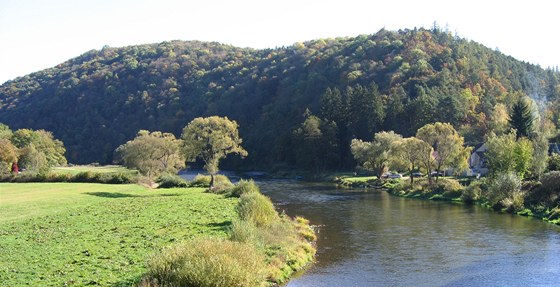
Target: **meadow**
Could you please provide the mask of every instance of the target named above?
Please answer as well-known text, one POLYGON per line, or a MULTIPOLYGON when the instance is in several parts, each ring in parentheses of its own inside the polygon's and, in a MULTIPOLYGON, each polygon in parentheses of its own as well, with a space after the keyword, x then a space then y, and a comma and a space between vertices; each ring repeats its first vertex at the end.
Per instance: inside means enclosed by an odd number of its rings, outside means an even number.
POLYGON ((236 217, 235 210, 237 199, 204 192, 203 188, 189 188, 158 190, 148 189, 139 185, 123 184, 119 185, 80 183, 0 183, 0 282, 5 286, 80 286, 89 285, 112 286, 129 286, 136 283, 146 271, 146 262, 148 255, 156 253, 163 247, 188 239, 199 237, 227 238, 227 228, 236 217))

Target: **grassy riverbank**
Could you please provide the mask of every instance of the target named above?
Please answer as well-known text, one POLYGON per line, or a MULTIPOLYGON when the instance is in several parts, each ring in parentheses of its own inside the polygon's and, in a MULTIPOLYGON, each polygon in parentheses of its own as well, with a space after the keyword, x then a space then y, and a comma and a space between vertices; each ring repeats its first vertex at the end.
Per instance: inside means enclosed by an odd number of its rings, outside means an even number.
POLYGON ((200 189, 149 190, 138 185, 113 185, 62 183, 33 183, 17 184, 1 183, 0 189, 0 281, 6 286, 78 286, 91 285, 114 286, 131 286, 147 271, 145 264, 147 255, 175 242, 203 235, 220 238, 227 238, 226 229, 234 218, 236 200, 206 193, 200 189))
MULTIPOLYGON (((150 272, 148 259, 165 249, 192 243, 192 239, 199 238, 214 243, 232 239, 232 225, 239 221, 239 199, 205 192, 205 188, 148 189, 139 185, 125 184, 55 183, 0 183, 0 282, 7 286, 79 286, 90 285, 113 286, 130 286, 136 284, 150 272)), ((277 214, 271 202, 267 199, 273 212, 273 221, 265 226, 242 225, 237 231, 237 237, 248 235, 241 240, 259 255, 255 258, 263 258, 262 270, 250 270, 265 276, 261 278, 260 285, 286 282, 292 274, 312 261, 315 250, 310 243, 315 240, 313 232, 306 221, 277 214)), ((227 249, 212 250, 227 257, 227 249)), ((214 275, 207 274, 208 279, 214 275)))

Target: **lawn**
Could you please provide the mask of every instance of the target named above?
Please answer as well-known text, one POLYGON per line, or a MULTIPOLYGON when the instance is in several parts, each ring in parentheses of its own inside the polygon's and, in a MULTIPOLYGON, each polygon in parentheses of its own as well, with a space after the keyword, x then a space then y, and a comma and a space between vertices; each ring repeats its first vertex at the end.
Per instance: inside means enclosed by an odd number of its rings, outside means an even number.
POLYGON ((80 286, 89 285, 112 286, 129 286, 138 280, 146 270, 145 263, 148 255, 156 252, 164 246, 169 246, 186 239, 201 236, 226 237, 226 231, 235 215, 234 208, 238 200, 202 192, 203 189, 184 189, 150 190, 138 185, 123 185, 64 183, 0 183, 0 281, 3 286, 80 286))
POLYGON ((56 167, 52 170, 57 173, 63 173, 68 174, 75 175, 81 172, 104 173, 132 173, 136 174, 137 172, 133 170, 127 169, 126 167, 115 165, 100 166, 96 166, 82 165, 83 166, 78 166, 56 167))

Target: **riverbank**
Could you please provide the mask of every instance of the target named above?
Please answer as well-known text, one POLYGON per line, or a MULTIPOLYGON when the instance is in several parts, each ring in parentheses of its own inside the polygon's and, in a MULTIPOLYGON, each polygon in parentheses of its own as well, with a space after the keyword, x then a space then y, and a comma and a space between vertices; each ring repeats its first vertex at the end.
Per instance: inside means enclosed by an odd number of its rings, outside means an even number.
POLYGON ((205 193, 203 188, 163 190, 151 190, 138 185, 119 185, 72 183, 1 183, 0 220, 0 277, 6 286, 58 286, 75 285, 130 286, 136 283, 147 270, 145 264, 147 256, 159 249, 177 242, 204 235, 216 238, 227 238, 227 229, 235 215, 236 199, 205 193))
POLYGON ((478 180, 466 179, 459 181, 453 178, 440 178, 437 182, 434 177, 432 184, 429 184, 427 179, 423 178, 412 184, 406 179, 385 182, 383 186, 390 194, 402 197, 429 200, 444 201, 464 204, 477 205, 502 213, 507 213, 536 218, 553 224, 560 225, 560 210, 557 205, 547 206, 541 202, 535 199, 538 195, 540 186, 534 183, 526 182, 520 191, 515 193, 510 197, 505 197, 501 199, 496 199, 496 195, 489 191, 489 179, 478 180))
MULTIPOLYGON (((91 285, 114 286, 133 286, 142 280, 150 270, 146 260, 163 250, 205 238, 213 242, 229 241, 234 223, 239 221, 238 211, 239 199, 205 192, 205 188, 148 189, 140 185, 128 184, 48 183, 0 183, 0 277, 6 286, 34 285, 41 286, 91 285)), ((296 271, 312 262, 315 251, 312 245, 314 234, 305 219, 292 219, 275 213, 274 230, 279 233, 288 234, 294 239, 274 246, 257 250, 264 261, 264 269, 275 272, 266 275, 260 285, 267 285, 284 282, 296 271), (295 232, 284 232, 285 228, 295 232)), ((253 233, 257 238, 265 233, 253 233)), ((274 237, 273 233, 267 236, 274 237)))

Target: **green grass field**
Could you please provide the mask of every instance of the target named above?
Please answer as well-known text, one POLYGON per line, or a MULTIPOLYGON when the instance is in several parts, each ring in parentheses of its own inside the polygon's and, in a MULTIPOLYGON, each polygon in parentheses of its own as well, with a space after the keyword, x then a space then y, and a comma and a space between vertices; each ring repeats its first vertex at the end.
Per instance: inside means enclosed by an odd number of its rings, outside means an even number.
POLYGON ((84 166, 79 166, 57 167, 53 168, 53 171, 57 173, 62 173, 75 175, 81 172, 86 172, 88 171, 94 173, 132 173, 136 174, 137 172, 134 170, 127 169, 126 167, 115 165, 100 166, 96 166, 82 165, 84 166))
POLYGON ((81 286, 88 285, 111 286, 129 286, 137 281, 144 273, 147 256, 156 252, 162 247, 172 245, 185 239, 202 236, 227 237, 226 231, 235 215, 234 207, 237 200, 203 192, 203 189, 185 189, 151 190, 135 185, 82 184, 76 183, 0 183, 0 281, 2 286, 81 286))

